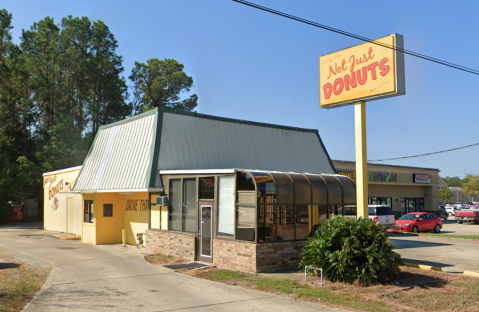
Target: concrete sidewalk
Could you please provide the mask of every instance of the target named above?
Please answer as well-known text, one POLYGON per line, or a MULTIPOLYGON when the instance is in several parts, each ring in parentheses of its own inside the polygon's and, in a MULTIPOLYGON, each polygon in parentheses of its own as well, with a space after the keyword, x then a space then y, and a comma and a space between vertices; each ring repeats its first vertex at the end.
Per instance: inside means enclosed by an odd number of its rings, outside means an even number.
POLYGON ((341 311, 323 307, 319 304, 296 302, 285 296, 263 293, 234 286, 200 279, 177 273, 150 264, 144 260, 145 250, 134 246, 108 245, 93 246, 76 241, 57 240, 44 235, 46 231, 36 229, 10 230, 0 227, 0 246, 18 251, 27 255, 50 263, 53 267, 52 272, 41 290, 24 310, 29 311, 175 311, 306 311, 341 311))

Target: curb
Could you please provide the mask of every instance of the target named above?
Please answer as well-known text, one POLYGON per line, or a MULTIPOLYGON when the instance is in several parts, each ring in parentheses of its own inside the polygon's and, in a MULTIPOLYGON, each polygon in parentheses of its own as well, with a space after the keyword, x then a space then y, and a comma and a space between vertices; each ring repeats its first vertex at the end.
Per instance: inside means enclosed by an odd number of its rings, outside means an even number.
POLYGON ((51 234, 47 234, 46 236, 62 240, 81 240, 81 236, 62 236, 51 234))
MULTIPOLYGON (((442 268, 438 267, 431 266, 427 265, 417 264, 408 263, 404 263, 403 265, 409 267, 420 268, 418 269, 426 270, 441 271, 442 273, 442 268)), ((479 277, 479 273, 476 274, 478 274, 477 276, 479 277)))
POLYGON ((463 275, 474 277, 479 277, 479 271, 469 271, 467 270, 463 272, 463 275))

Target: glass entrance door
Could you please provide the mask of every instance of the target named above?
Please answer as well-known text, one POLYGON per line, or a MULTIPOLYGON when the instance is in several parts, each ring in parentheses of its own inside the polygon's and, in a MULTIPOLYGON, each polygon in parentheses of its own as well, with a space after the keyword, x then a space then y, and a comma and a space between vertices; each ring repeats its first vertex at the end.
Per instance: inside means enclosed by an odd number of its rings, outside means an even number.
POLYGON ((406 213, 411 212, 420 212, 424 211, 424 198, 405 198, 405 208, 407 209, 406 213))
POLYGON ((199 244, 199 249, 200 261, 205 261, 212 262, 211 256, 212 234, 212 205, 200 205, 200 221, 199 244))

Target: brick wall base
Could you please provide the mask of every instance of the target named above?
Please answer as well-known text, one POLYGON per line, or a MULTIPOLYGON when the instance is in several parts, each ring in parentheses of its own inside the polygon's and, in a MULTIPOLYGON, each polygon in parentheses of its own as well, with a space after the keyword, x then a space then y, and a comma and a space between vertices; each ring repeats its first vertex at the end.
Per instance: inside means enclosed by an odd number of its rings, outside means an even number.
POLYGON ((258 244, 236 241, 218 239, 214 239, 213 244, 213 264, 216 266, 244 272, 256 273, 265 272, 275 272, 287 270, 299 270, 298 266, 301 260, 302 249, 306 245, 306 241, 288 242, 282 242, 258 244))
POLYGON ((147 251, 155 253, 160 253, 166 255, 170 255, 190 261, 196 260, 195 256, 196 254, 196 236, 181 233, 156 230, 147 230, 145 237, 145 246, 147 251))
POLYGON ((303 248, 306 245, 306 241, 293 241, 289 242, 281 242, 257 244, 256 255, 257 260, 256 267, 257 272, 275 272, 287 270, 299 270, 299 265, 303 248))
POLYGON ((214 239, 213 244, 213 264, 219 267, 245 272, 256 273, 256 244, 244 242, 219 239, 214 239))

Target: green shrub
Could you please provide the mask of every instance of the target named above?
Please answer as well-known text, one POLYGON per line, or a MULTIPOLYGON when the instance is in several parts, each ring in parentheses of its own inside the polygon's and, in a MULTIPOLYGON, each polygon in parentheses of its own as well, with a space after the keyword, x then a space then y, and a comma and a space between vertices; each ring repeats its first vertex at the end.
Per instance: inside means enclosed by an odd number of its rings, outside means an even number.
POLYGON ((358 220, 336 216, 322 224, 308 240, 307 244, 304 248, 300 265, 303 269, 306 266, 314 266, 323 269, 323 275, 332 282, 339 281, 351 283, 357 281, 363 285, 396 281, 399 276, 400 255, 392 251, 393 247, 388 239, 386 230, 376 222, 368 219, 362 219, 358 220))

